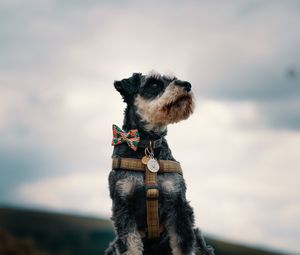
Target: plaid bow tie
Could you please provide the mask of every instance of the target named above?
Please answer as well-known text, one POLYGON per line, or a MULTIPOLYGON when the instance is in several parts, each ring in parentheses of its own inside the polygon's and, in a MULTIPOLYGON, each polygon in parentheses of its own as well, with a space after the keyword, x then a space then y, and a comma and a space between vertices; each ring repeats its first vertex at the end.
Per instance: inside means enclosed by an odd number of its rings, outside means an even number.
POLYGON ((112 145, 118 145, 125 142, 127 143, 129 147, 135 151, 137 150, 137 147, 140 140, 139 133, 137 129, 131 130, 127 133, 125 132, 117 126, 115 125, 113 125, 113 134, 112 145))

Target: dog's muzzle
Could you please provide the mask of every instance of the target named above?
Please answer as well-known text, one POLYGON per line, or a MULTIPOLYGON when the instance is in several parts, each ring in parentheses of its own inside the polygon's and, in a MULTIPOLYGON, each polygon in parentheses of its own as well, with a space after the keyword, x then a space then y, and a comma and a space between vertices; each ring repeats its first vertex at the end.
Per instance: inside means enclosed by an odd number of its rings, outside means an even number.
POLYGON ((190 92, 191 90, 191 84, 188 82, 187 81, 175 80, 175 85, 177 85, 183 87, 186 92, 190 92))

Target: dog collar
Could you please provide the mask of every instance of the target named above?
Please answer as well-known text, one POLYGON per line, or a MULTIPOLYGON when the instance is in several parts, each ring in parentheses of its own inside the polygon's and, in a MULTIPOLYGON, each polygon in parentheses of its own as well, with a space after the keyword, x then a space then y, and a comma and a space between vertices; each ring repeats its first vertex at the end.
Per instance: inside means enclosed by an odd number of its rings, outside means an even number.
POLYGON ((118 145, 123 143, 127 143, 127 144, 132 150, 136 151, 138 147, 143 148, 149 147, 150 145, 154 149, 161 147, 163 139, 164 138, 160 138, 156 140, 146 139, 142 139, 141 141, 139 133, 137 129, 131 130, 130 129, 128 133, 124 131, 116 125, 113 125, 113 135, 112 144, 113 146, 118 145))
POLYGON ((145 139, 141 140, 138 146, 138 147, 145 148, 150 146, 150 143, 153 149, 157 149, 157 148, 161 147, 163 139, 164 138, 160 138, 156 140, 145 139))

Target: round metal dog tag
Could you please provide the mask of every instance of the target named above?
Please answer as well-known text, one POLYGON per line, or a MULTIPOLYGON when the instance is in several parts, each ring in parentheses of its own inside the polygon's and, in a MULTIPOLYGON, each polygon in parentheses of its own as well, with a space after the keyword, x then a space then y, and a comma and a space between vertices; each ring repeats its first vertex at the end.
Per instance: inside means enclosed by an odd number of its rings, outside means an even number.
POLYGON ((155 158, 150 158, 147 164, 147 166, 149 170, 150 171, 154 173, 158 172, 159 170, 159 165, 157 161, 158 160, 153 159, 155 158))
POLYGON ((148 165, 147 164, 150 159, 150 157, 146 155, 146 156, 143 157, 142 160, 141 160, 144 165, 148 165))

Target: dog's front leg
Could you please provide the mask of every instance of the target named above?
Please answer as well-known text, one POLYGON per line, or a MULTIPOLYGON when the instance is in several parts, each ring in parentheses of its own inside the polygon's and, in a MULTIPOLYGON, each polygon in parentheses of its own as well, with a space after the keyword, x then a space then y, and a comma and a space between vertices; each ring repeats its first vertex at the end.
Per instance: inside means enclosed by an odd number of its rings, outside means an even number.
POLYGON ((193 229, 194 221, 192 208, 191 208, 186 200, 180 196, 173 199, 173 209, 169 210, 169 214, 167 218, 166 226, 170 240, 170 246, 172 250, 172 255, 193 255, 195 248, 195 237, 193 229))
POLYGON ((113 203, 113 215, 112 220, 113 220, 117 236, 118 236, 117 247, 118 252, 123 255, 143 255, 143 244, 139 232, 137 231, 137 227, 134 215, 133 208, 131 208, 131 202, 130 190, 128 189, 128 185, 127 180, 122 180, 123 182, 118 183, 118 187, 116 190, 113 203), (126 188, 121 186, 123 185, 127 185, 126 188), (127 194, 125 193, 130 192, 127 194))

